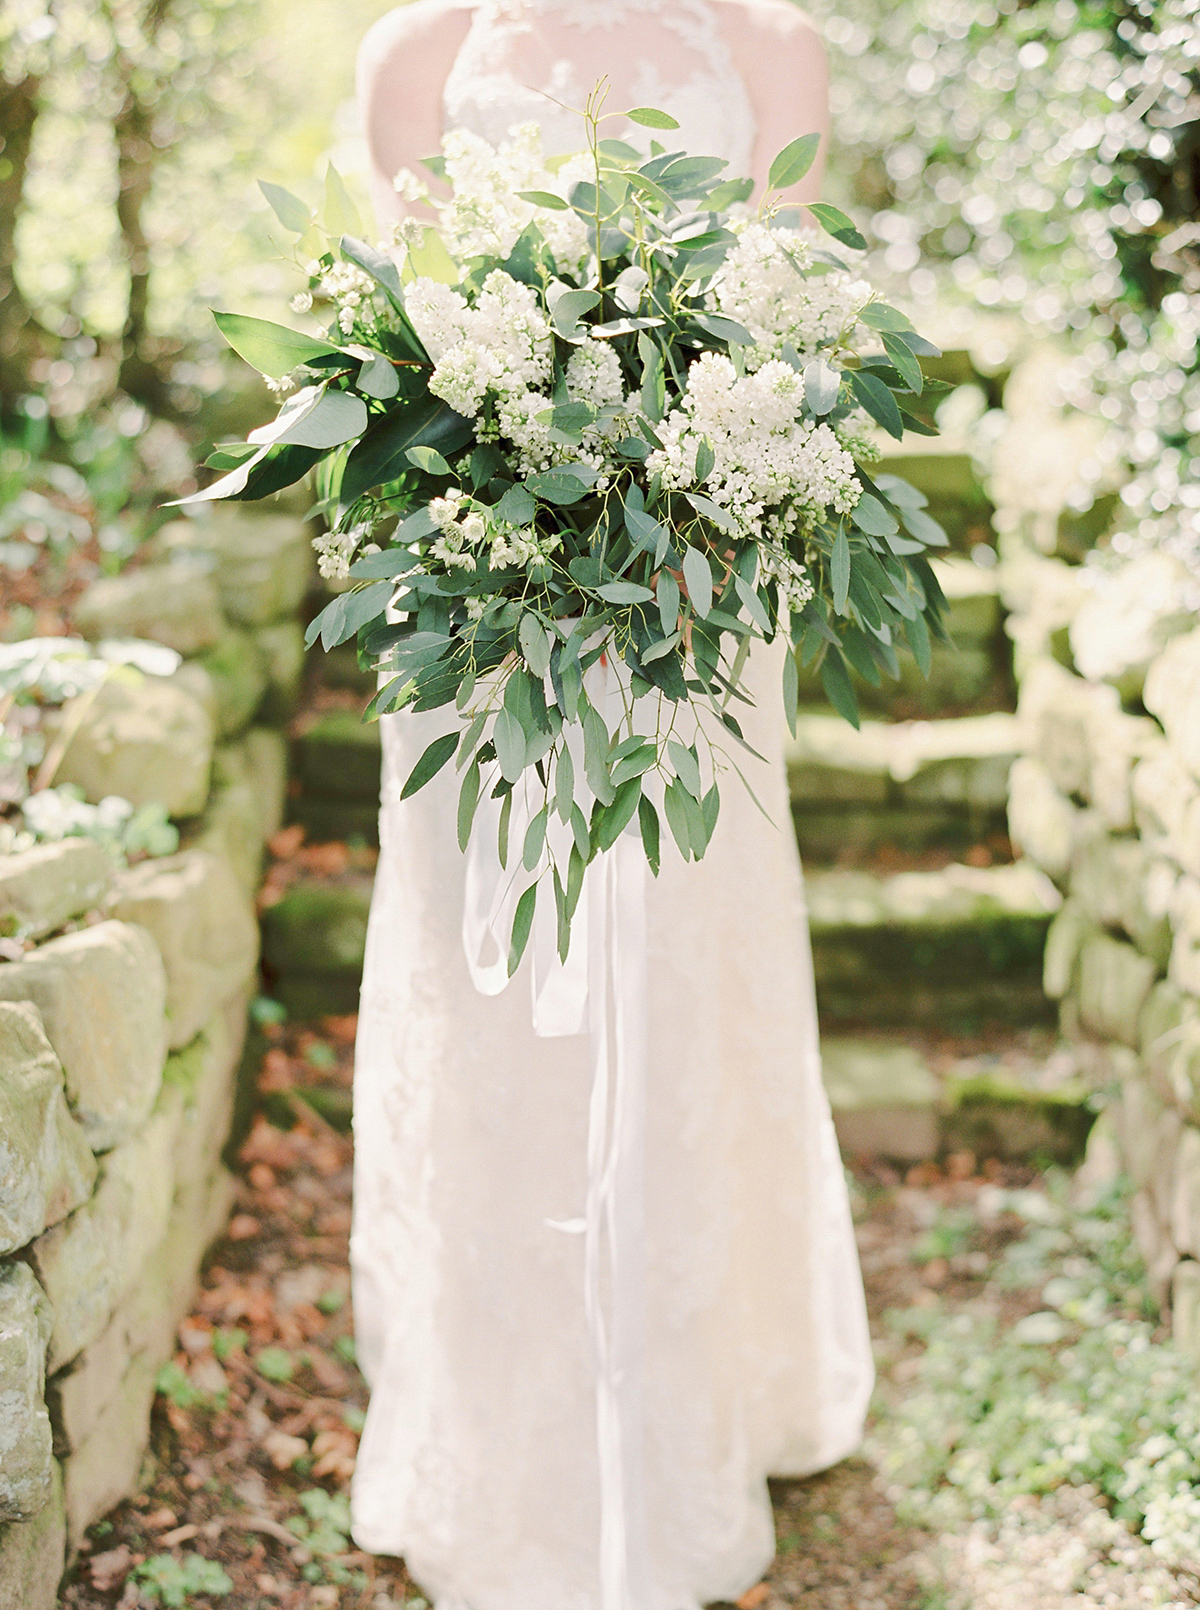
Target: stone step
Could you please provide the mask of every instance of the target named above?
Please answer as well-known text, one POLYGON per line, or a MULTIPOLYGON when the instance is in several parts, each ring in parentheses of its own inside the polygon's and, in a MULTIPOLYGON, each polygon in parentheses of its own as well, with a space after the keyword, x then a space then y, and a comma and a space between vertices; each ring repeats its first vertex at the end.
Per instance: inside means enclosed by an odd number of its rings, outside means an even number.
POLYGON ((318 841, 360 838, 371 844, 378 844, 378 815, 381 762, 381 736, 378 722, 363 722, 356 709, 332 709, 321 714, 295 741, 292 767, 295 790, 289 802, 289 820, 303 824, 310 839, 318 841))
MULTIPOLYGON (((929 677, 924 677, 910 654, 900 655, 900 679, 883 678, 878 689, 854 674, 852 678, 862 709, 896 717, 938 717, 979 709, 1010 709, 1014 708, 1011 645, 1003 630, 1004 613, 1001 601, 1002 576, 997 567, 986 568, 960 556, 934 561, 934 570, 948 603, 946 622, 952 642, 933 645, 929 677)), ((801 702, 825 703, 818 674, 801 669, 801 702)))
POLYGON ((912 1163, 956 1151, 971 1150, 977 1158, 1040 1159, 1069 1163, 1079 1161, 1094 1114, 1088 1103, 1088 1085, 1078 1075, 1069 1051, 1028 1045, 1022 1036, 1012 1036, 979 1055, 929 1054, 922 1046, 900 1036, 826 1036, 822 1043, 824 1079, 844 1157, 871 1155, 912 1163))
POLYGON ((818 1002, 824 1027, 915 1023, 966 1031, 983 1023, 1025 1024, 1051 1020, 1055 1012, 1042 987, 1042 962, 1046 931, 1062 900, 1050 880, 1029 862, 983 869, 956 864, 935 872, 904 872, 885 877, 862 871, 825 870, 810 873, 806 879, 818 1002))
POLYGON ((297 1018, 304 1019, 357 1011, 372 884, 371 877, 360 874, 348 874, 336 879, 303 878, 292 884, 281 899, 262 913, 264 971, 270 992, 297 1018))
POLYGON ((858 731, 836 715, 813 711, 801 713, 787 756, 791 798, 798 843, 805 861, 832 862, 847 851, 866 851, 884 842, 911 854, 939 846, 960 850, 1006 832, 1007 785, 1010 768, 1023 749, 1018 718, 1005 712, 932 722, 885 723, 865 720, 858 731))

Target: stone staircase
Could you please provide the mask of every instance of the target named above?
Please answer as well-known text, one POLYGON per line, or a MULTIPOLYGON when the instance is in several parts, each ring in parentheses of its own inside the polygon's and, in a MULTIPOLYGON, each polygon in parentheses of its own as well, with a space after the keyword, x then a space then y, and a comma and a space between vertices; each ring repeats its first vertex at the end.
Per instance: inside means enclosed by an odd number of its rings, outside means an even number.
MULTIPOLYGON (((990 505, 963 448, 923 443, 884 466, 915 479, 959 550, 937 565, 949 602, 952 645, 937 647, 928 681, 910 665, 900 685, 858 688, 865 713, 859 732, 831 714, 812 685, 788 757, 794 825, 804 863, 827 1084, 844 1150, 915 1161, 965 1147, 983 1156, 1071 1158, 1079 1153, 1091 1117, 1070 1063, 1053 1054, 1055 1013, 1041 986, 1045 934, 1061 899, 1052 883, 1030 863, 1013 863, 1006 822, 1008 772, 1021 749, 997 571, 967 557, 989 535, 990 505)), ((370 892, 369 877, 301 878, 263 918, 268 985, 293 1015, 306 1016, 354 1010, 370 892)), ((355 708, 370 692, 344 654, 323 669, 346 707, 322 709, 294 742, 290 815, 313 839, 344 838, 374 843, 379 766, 378 727, 361 725, 355 708)))

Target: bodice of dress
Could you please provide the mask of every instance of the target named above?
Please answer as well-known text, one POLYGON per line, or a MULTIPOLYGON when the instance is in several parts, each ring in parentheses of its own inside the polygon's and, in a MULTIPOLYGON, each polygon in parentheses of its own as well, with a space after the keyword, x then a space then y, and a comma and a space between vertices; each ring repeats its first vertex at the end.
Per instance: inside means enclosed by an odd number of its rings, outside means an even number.
POLYGON ((647 151, 651 137, 687 152, 726 158, 731 178, 749 173, 756 128, 750 97, 719 30, 713 6, 705 0, 481 0, 444 87, 444 127, 466 129, 497 145, 514 126, 535 122, 541 129, 546 154, 574 152, 583 147, 583 126, 577 114, 598 77, 610 78, 609 109, 652 105, 674 117, 681 126, 668 134, 628 125, 619 129, 621 138, 647 151), (582 59, 596 66, 592 76, 579 68, 582 59), (581 43, 576 33, 593 36, 581 43))

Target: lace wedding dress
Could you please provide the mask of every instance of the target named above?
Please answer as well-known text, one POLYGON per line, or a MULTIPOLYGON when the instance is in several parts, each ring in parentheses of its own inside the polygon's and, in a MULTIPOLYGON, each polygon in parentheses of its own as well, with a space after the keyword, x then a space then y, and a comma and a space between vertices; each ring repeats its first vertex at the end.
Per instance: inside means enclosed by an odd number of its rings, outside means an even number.
MULTIPOLYGON (((589 1084, 587 1037, 536 1038, 524 971, 496 998, 475 993, 463 951, 464 860, 455 841, 456 778, 448 772, 401 804, 402 782, 447 715, 434 712, 385 717, 381 841, 361 1003, 355 1094, 354 1300, 359 1353, 372 1393, 353 1489, 354 1537, 370 1551, 401 1555, 441 1610, 599 1610, 599 1495, 594 1364, 583 1303, 583 1240, 549 1226, 578 1215, 586 1190, 589 1084)), ((770 1562, 775 1544, 765 1478, 823 1469, 857 1447, 872 1379, 871 1352, 844 1180, 820 1074, 810 949, 784 769, 778 644, 750 665, 757 709, 742 716, 749 742, 768 759, 748 772, 769 824, 734 777, 722 786, 722 816, 706 859, 688 867, 668 847, 659 880, 648 880, 649 1030, 646 1123, 645 1501, 651 1599, 628 1610, 687 1610, 744 1593, 770 1562)), ((612 104, 655 104, 679 119, 678 145, 748 168, 754 116, 705 0, 534 0, 534 4, 480 4, 445 88, 445 119, 498 142, 517 123, 538 121, 548 150, 578 148, 579 122, 525 86, 533 84, 578 105, 597 75, 578 66, 610 56, 628 12, 661 31, 664 48, 624 62, 612 104), (529 14, 554 21, 574 60, 534 57, 529 14)))

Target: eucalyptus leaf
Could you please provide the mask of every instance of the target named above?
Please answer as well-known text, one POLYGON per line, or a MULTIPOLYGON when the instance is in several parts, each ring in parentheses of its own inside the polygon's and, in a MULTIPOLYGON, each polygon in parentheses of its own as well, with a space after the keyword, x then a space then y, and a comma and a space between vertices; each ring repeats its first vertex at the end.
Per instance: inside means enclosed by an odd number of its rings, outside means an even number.
POLYGON ((867 242, 854 225, 852 220, 838 209, 827 203, 808 203, 808 209, 822 227, 843 245, 854 250, 863 251, 867 249, 867 242))
POLYGON ((513 976, 519 965, 527 945, 534 917, 538 885, 535 881, 523 892, 518 902, 514 916, 510 950, 507 967, 509 977, 513 976))
POLYGON ((702 618, 707 616, 712 607, 713 589, 711 569, 707 557, 698 549, 689 545, 683 555, 682 568, 690 602, 695 613, 702 618))
POLYGON ((812 413, 818 417, 826 416, 837 404, 841 388, 842 374, 823 359, 817 358, 810 361, 803 370, 805 400, 812 413))
POLYGON ((851 559, 848 541, 844 528, 840 526, 834 542, 830 564, 830 575, 834 609, 841 616, 846 614, 851 568, 851 559))
POLYGON ((303 234, 309 229, 312 221, 312 210, 292 193, 277 185, 259 180, 259 188, 281 224, 290 231, 298 235, 303 234))
POLYGON ((646 107, 637 107, 624 114, 632 121, 642 126, 662 130, 674 130, 680 127, 678 121, 666 113, 654 108, 646 107))
POLYGON ((795 184, 809 172, 818 152, 821 137, 817 132, 794 139, 778 153, 771 165, 768 177, 768 188, 775 190, 785 189, 795 184))
POLYGON ((521 723, 515 714, 506 707, 497 712, 493 728, 493 738, 502 775, 507 782, 516 783, 525 768, 526 760, 526 736, 521 723))
POLYGON ((410 773, 401 791, 401 800, 414 794, 435 776, 440 769, 451 759, 458 746, 460 733, 456 731, 439 737, 429 744, 410 773))

